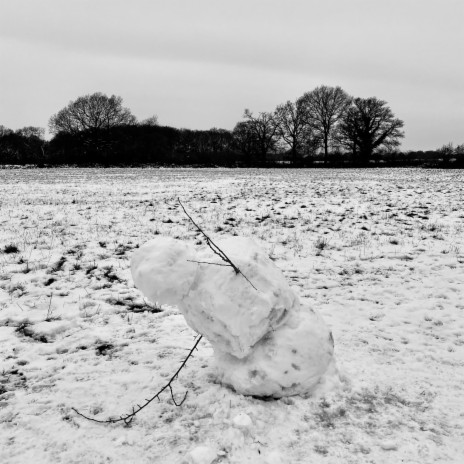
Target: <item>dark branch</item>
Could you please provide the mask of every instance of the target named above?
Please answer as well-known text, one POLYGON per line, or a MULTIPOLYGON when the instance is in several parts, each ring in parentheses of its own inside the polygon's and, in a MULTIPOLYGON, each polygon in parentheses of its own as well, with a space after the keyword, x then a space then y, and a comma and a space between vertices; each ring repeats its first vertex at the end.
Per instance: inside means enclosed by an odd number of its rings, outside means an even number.
POLYGON ((132 408, 132 412, 121 416, 117 419, 111 418, 105 420, 101 420, 90 417, 83 414, 73 407, 72 410, 80 416, 88 420, 99 423, 113 423, 124 422, 125 425, 129 425, 137 414, 156 399, 160 400, 160 395, 167 389, 169 389, 173 403, 177 406, 181 406, 185 401, 187 397, 188 391, 185 394, 183 398, 179 403, 175 401, 172 385, 173 381, 175 380, 190 358, 197 347, 203 336, 199 335, 194 345, 191 349, 179 368, 169 380, 167 384, 162 387, 155 395, 150 398, 145 400, 145 403, 132 408))
POLYGON ((232 267, 236 274, 242 275, 251 286, 256 290, 258 289, 254 286, 251 282, 241 271, 230 259, 212 240, 198 225, 188 213, 185 208, 180 199, 178 197, 178 201, 184 212, 189 219, 192 223, 197 229, 205 238, 207 244, 211 250, 225 262, 228 266, 232 267))
POLYGON ((206 264, 219 266, 230 267, 230 265, 226 264, 219 263, 215 263, 202 261, 190 260, 186 260, 189 262, 191 262, 199 264, 206 264))

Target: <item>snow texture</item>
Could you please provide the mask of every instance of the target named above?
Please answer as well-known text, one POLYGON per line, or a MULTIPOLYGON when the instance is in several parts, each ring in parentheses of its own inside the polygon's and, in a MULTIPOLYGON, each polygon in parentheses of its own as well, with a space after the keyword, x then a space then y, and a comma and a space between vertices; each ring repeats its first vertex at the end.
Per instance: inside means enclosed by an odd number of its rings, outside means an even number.
POLYGON ((183 464, 212 464, 216 460, 217 456, 217 452, 211 448, 204 445, 202 445, 197 447, 192 450, 187 454, 186 459, 183 464))
MULTIPOLYGON (((231 237, 218 241, 217 245, 240 270, 240 275, 218 258, 208 245, 198 250, 182 241, 164 237, 157 237, 144 245, 133 254, 131 269, 136 286, 152 301, 177 305, 192 328, 207 338, 214 348, 220 380, 240 393, 248 395, 279 397, 310 393, 321 380, 328 368, 333 362, 333 341, 332 334, 319 316, 308 308, 301 312, 298 297, 290 287, 282 273, 253 239, 245 237, 231 237)), ((337 375, 332 365, 331 375, 337 375)))
POLYGON ((205 446, 218 452, 213 464, 415 464, 464 464, 464 362, 464 212, 464 170, 412 169, 134 169, 0 169, 0 464, 128 464, 181 464, 195 448, 205 446), (168 391, 138 414, 130 427, 97 424, 78 417, 72 407, 101 420, 131 412, 133 404, 151 396, 176 372, 192 345, 195 334, 174 306, 152 307, 132 283, 129 258, 139 246, 156 236, 169 236, 197 246, 200 236, 175 201, 179 197, 214 241, 233 235, 250 236, 264 249, 300 298, 302 313, 314 308, 329 326, 335 339, 335 355, 343 387, 308 398, 297 395, 267 402, 237 393, 217 381, 213 347, 204 339, 173 385, 176 400, 189 393, 182 407, 175 406, 168 391), (7 244, 16 244, 20 251, 12 254, 1 252, 7 244))

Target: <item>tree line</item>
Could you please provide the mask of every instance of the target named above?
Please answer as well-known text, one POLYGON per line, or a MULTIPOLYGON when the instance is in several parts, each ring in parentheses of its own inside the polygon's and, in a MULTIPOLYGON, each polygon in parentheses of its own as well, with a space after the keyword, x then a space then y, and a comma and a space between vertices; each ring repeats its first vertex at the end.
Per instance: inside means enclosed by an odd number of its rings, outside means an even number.
POLYGON ((247 109, 232 131, 215 128, 204 130, 179 129, 160 125, 156 116, 140 121, 123 104, 122 98, 114 95, 110 96, 98 92, 77 98, 50 118, 48 126, 53 139, 46 141, 44 128, 27 127, 14 131, 0 125, 0 164, 73 165, 194 165, 261 166, 275 165, 332 167, 382 165, 394 166, 409 165, 441 165, 464 166, 464 144, 455 147, 450 144, 428 152, 400 152, 398 148, 403 137, 404 122, 396 117, 386 102, 375 97, 367 98, 353 98, 340 87, 319 86, 296 100, 278 105, 274 111, 254 113, 247 109))

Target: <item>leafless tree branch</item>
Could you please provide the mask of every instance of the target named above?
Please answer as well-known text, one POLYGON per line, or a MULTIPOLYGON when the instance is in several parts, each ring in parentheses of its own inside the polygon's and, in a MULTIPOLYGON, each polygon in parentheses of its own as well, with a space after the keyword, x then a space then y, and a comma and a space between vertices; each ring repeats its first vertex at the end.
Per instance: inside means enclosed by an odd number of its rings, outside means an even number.
POLYGON ((189 214, 186 210, 180 199, 178 197, 178 202, 186 215, 192 223, 197 229, 205 238, 207 244, 211 250, 225 262, 231 267, 232 267, 236 274, 242 275, 249 284, 256 290, 257 289, 252 283, 241 271, 230 259, 212 240, 198 225, 189 214))
POLYGON ((117 418, 110 418, 105 420, 101 420, 93 418, 81 413, 80 411, 75 408, 70 408, 78 415, 88 420, 99 423, 114 423, 123 422, 126 426, 130 425, 136 415, 156 399, 160 400, 160 396, 165 390, 169 389, 173 403, 177 406, 182 406, 186 399, 188 394, 188 390, 185 394, 181 401, 177 402, 174 396, 172 385, 187 362, 192 356, 195 350, 203 337, 199 335, 195 343, 182 363, 175 373, 163 387, 154 395, 150 398, 145 400, 143 404, 136 407, 132 407, 132 413, 124 414, 117 418))

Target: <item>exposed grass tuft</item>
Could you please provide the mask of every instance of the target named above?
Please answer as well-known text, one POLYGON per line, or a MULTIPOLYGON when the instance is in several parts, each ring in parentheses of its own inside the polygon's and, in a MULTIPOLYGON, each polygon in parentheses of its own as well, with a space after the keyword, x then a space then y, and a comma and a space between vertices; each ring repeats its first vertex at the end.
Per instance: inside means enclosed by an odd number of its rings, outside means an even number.
POLYGON ((3 253, 8 254, 14 254, 19 252, 20 251, 18 247, 15 244, 11 243, 12 244, 5 245, 2 250, 3 253))
POLYGON ((50 268, 50 272, 59 272, 63 267, 66 261, 66 257, 64 256, 63 256, 50 268))

